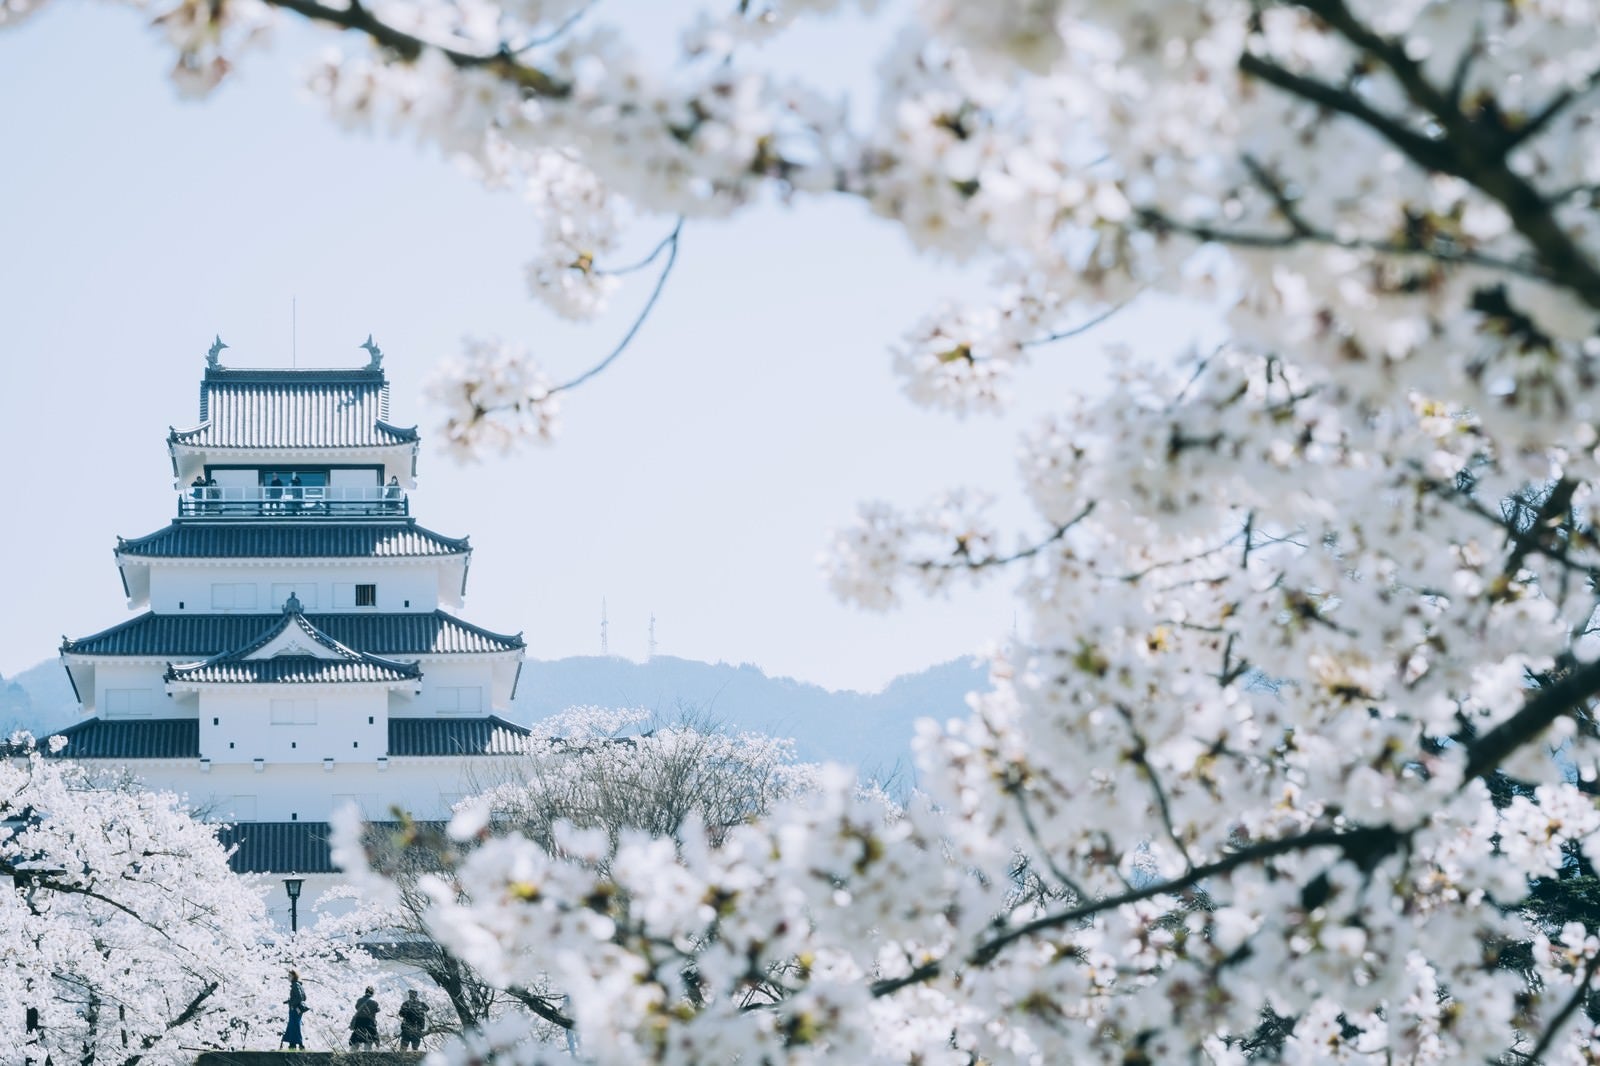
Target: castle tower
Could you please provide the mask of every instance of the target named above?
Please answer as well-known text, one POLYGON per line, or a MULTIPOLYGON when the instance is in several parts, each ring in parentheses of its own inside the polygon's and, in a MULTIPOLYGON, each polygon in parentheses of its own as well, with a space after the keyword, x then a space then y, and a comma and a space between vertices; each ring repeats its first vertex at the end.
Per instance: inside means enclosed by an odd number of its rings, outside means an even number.
POLYGON ((453 615, 465 596, 471 549, 466 538, 445 537, 418 524, 411 511, 418 447, 417 431, 389 424, 389 386, 370 338, 371 363, 358 369, 243 369, 221 366, 215 344, 200 388, 199 425, 169 432, 168 445, 180 495, 172 523, 146 536, 118 540, 114 555, 130 607, 143 613, 110 629, 63 643, 60 655, 88 719, 65 730, 63 756, 93 765, 127 767, 150 786, 184 792, 201 816, 234 823, 222 837, 237 846, 236 871, 309 875, 308 891, 333 874, 326 843, 330 812, 352 802, 379 821, 396 805, 422 820, 444 817, 450 802, 494 774, 485 761, 514 752, 527 731, 500 717, 513 699, 524 651, 523 638, 482 629, 453 615))

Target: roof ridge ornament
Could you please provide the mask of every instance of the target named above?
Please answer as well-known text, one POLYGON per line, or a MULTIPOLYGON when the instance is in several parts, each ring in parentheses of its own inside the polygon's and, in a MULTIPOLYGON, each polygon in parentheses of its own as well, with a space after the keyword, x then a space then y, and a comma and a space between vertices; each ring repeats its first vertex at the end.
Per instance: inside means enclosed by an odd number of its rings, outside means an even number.
POLYGON ((217 334, 207 353, 207 366, 213 368, 220 368, 220 352, 230 347, 220 339, 220 334, 217 334))
POLYGON ((373 337, 370 332, 368 338, 359 347, 366 350, 370 357, 370 361, 366 369, 371 370, 380 369, 383 355, 382 350, 374 342, 373 337))
POLYGON ((283 613, 286 615, 303 613, 302 604, 295 593, 291 592, 283 607, 283 613))

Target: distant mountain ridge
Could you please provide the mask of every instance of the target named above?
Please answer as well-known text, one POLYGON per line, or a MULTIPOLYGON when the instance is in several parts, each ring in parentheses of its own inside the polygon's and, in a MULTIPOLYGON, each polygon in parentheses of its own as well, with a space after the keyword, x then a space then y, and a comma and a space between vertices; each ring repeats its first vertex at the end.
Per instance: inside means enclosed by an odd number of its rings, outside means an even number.
POLYGON ((966 693, 988 688, 987 671, 973 659, 953 660, 895 679, 880 692, 834 691, 790 678, 770 677, 753 664, 730 665, 659 656, 645 662, 599 657, 574 657, 551 661, 529 660, 524 666, 515 703, 518 721, 530 724, 572 706, 643 707, 670 719, 683 712, 704 716, 730 729, 794 738, 800 759, 836 761, 856 765, 872 773, 884 773, 903 761, 908 765, 915 720, 928 716, 941 720, 966 714, 966 693))
MULTIPOLYGON (((669 719, 687 713, 714 721, 733 731, 749 731, 794 739, 800 759, 843 762, 880 776, 910 763, 910 745, 916 720, 927 716, 940 720, 966 715, 966 693, 988 689, 987 671, 974 659, 954 660, 894 679, 880 692, 835 691, 787 677, 770 677, 753 664, 706 663, 662 655, 643 663, 620 658, 591 656, 525 661, 511 718, 528 725, 573 706, 642 707, 669 719)), ((76 699, 60 662, 49 660, 0 682, 0 737, 22 727, 42 736, 80 720, 76 699)))

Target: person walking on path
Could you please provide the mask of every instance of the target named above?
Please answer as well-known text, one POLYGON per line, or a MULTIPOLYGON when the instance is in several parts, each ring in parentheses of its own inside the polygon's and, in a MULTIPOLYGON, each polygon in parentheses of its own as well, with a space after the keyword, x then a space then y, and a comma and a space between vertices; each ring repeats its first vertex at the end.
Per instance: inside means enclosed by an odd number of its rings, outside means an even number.
POLYGON ((398 1010, 401 1022, 400 1037, 401 1050, 418 1050, 421 1037, 426 1027, 427 1004, 421 1001, 416 990, 412 988, 398 1010))
POLYGON ((292 1050, 304 1050, 301 1022, 302 1015, 306 1012, 306 999, 297 972, 291 969, 288 973, 290 984, 288 999, 288 1021, 280 1042, 280 1050, 285 1044, 292 1050))
POLYGON ((351 1033, 348 1045, 353 1048, 366 1047, 377 1047, 379 1040, 376 1019, 379 1009, 378 1003, 373 996, 374 990, 372 986, 367 986, 363 995, 356 1001, 355 1013, 350 1022, 351 1033))

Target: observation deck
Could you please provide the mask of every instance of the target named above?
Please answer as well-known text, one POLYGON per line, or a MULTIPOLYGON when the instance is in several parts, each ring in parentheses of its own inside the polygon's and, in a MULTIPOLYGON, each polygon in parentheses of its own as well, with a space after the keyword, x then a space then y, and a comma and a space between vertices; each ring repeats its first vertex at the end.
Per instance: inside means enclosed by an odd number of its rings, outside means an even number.
POLYGON ((270 486, 207 485, 189 487, 178 500, 178 518, 317 518, 396 517, 409 515, 409 497, 399 485, 358 486, 296 485, 270 486))

